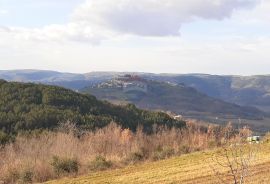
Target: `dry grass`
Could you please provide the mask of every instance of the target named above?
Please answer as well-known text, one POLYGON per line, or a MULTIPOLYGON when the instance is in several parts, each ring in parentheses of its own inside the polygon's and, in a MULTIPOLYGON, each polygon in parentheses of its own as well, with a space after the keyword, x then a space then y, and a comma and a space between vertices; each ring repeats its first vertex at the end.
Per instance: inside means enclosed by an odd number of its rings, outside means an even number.
MULTIPOLYGON (((74 179, 66 179, 48 182, 47 184, 92 184, 101 184, 105 183, 112 184, 135 184, 139 183, 144 184, 174 184, 178 183, 185 184, 215 184, 219 183, 217 177, 216 178, 211 167, 212 163, 211 162, 213 154, 216 154, 220 149, 210 151, 193 153, 165 160, 137 165, 111 171, 99 172, 93 173, 87 176, 81 177, 74 179)), ((263 144, 256 158, 252 163, 250 170, 250 174, 247 178, 247 184, 266 184, 270 183, 270 144, 263 144)), ((225 183, 231 184, 232 180, 228 177, 225 183)), ((222 172, 228 172, 228 170, 223 168, 222 172)))
POLYGON ((71 124, 61 127, 59 131, 55 132, 44 132, 40 134, 27 136, 23 135, 17 137, 15 142, 6 146, 0 150, 0 182, 9 183, 32 182, 43 182, 61 177, 81 175, 91 172, 90 165, 98 156, 102 156, 105 160, 112 163, 111 169, 123 167, 128 164, 133 164, 134 160, 142 161, 143 160, 158 160, 195 151, 205 150, 223 144, 225 138, 231 137, 231 127, 222 128, 218 127, 202 127, 190 122, 186 129, 167 129, 163 127, 154 127, 154 132, 150 135, 143 133, 141 127, 134 133, 127 129, 123 129, 114 123, 106 127, 92 132, 87 132, 81 133, 71 124), (52 165, 52 161, 55 156, 64 160, 76 160, 79 164, 79 170, 75 173, 55 173, 52 165), (132 161, 128 160, 132 157, 132 161))

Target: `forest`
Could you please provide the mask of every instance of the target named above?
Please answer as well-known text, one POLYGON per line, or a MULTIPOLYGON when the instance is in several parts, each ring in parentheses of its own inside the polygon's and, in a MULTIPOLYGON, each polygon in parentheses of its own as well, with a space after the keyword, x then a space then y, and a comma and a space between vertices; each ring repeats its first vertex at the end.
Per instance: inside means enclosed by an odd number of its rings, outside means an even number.
POLYGON ((52 130, 61 123, 69 121, 75 123, 79 128, 87 130, 93 130, 97 128, 101 128, 112 122, 115 122, 123 128, 127 128, 133 131, 140 125, 147 132, 151 132, 152 127, 154 124, 161 125, 165 125, 168 127, 181 127, 185 126, 185 122, 174 119, 165 113, 148 111, 139 109, 134 105, 130 104, 123 106, 112 105, 109 102, 97 100, 93 95, 81 94, 70 90, 59 87, 39 84, 27 83, 9 82, 2 80, 0 82, 0 136, 6 134, 16 134, 19 132, 24 131, 46 129, 52 130))

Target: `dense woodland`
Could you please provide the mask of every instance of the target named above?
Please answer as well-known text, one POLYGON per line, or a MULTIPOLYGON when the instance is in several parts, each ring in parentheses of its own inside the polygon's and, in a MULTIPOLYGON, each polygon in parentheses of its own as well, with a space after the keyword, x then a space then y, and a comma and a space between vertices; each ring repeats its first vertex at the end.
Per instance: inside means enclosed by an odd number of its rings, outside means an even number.
POLYGON ((100 128, 106 126, 112 121, 116 122, 124 128, 128 128, 134 131, 138 125, 142 125, 145 131, 151 131, 152 126, 153 124, 179 127, 185 126, 184 122, 175 120, 166 114, 161 112, 152 112, 138 109, 133 105, 129 104, 125 106, 116 106, 104 101, 100 101, 91 95, 85 95, 66 89, 60 87, 28 83, 7 82, 0 79, 0 136, 5 133, 17 133, 24 130, 45 129, 52 129, 58 126, 59 123, 68 121, 75 122, 80 128, 92 130, 96 128, 100 128))

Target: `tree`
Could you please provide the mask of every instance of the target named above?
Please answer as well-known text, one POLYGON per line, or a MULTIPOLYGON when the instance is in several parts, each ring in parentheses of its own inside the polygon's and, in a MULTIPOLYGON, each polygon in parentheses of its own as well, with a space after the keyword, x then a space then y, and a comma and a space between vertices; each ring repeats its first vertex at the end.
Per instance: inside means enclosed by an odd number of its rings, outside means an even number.
POLYGON ((228 140, 228 143, 215 153, 212 157, 212 165, 210 165, 213 171, 219 182, 224 184, 233 182, 235 184, 243 184, 247 180, 247 176, 250 175, 250 167, 252 163, 256 158, 256 155, 258 151, 259 145, 247 144, 246 137, 250 135, 251 131, 245 127, 239 131, 239 136, 235 137, 233 142, 228 140))

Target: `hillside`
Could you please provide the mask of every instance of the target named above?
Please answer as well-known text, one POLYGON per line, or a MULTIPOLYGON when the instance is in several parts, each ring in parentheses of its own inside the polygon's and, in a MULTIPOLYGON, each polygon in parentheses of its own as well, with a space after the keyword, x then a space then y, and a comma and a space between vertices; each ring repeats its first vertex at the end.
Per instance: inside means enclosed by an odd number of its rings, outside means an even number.
POLYGON ((270 103, 270 75, 252 76, 221 76, 217 75, 195 74, 187 74, 185 75, 147 75, 146 77, 154 80, 170 82, 178 84, 185 84, 196 89, 201 92, 206 94, 209 96, 233 103, 246 106, 255 106, 265 111, 269 111, 270 103))
POLYGON ((85 79, 84 75, 80 74, 64 73, 54 71, 40 70, 14 70, 10 71, 6 70, 0 70, 0 78, 10 81, 27 82, 49 82, 60 81, 81 80, 85 79))
MULTIPOLYGON (((210 166, 213 164, 212 155, 217 153, 218 149, 213 151, 199 152, 161 161, 132 166, 126 168, 109 171, 92 173, 87 176, 81 177, 74 179, 66 179, 55 181, 47 182, 47 184, 86 184, 90 183, 101 184, 105 183, 116 184, 124 184, 126 183, 135 184, 139 183, 144 184, 150 184, 154 183, 159 184, 170 184, 174 183, 189 184, 214 184, 218 183, 217 177, 214 176, 214 173, 210 166)), ((248 184, 268 184, 270 180, 269 170, 270 162, 269 158, 270 154, 269 144, 266 144, 257 154, 256 159, 252 163, 250 171, 251 175, 247 177, 248 184)), ((223 171, 225 174, 226 170, 223 171)))
MULTIPOLYGON (((169 82, 177 84, 184 84, 187 86, 195 88, 200 92, 227 102, 234 103, 245 106, 254 106, 266 111, 270 111, 270 96, 269 98, 270 90, 270 75, 250 76, 230 76, 218 75, 196 74, 163 74, 141 73, 129 73, 131 74, 138 75, 150 80, 154 80, 162 82, 169 82)), ((79 90, 89 86, 92 86, 105 81, 115 78, 116 76, 128 74, 127 72, 92 72, 83 74, 65 73, 52 71, 34 70, 13 70, 11 71, 7 70, 5 71, 0 71, 0 78, 11 81, 35 82, 39 83, 56 85, 75 90, 79 90)))
POLYGON ((226 102, 210 97, 199 92, 193 88, 182 85, 177 85, 166 82, 160 82, 149 80, 144 80, 141 78, 127 81, 120 78, 115 78, 115 79, 102 83, 98 85, 86 88, 81 91, 84 93, 88 93, 94 95, 99 99, 102 99, 117 103, 133 103, 141 108, 154 110, 159 109, 166 111, 168 110, 188 117, 197 117, 212 116, 222 118, 234 118, 257 119, 261 119, 264 114, 255 108, 249 107, 244 107, 226 102), (140 90, 137 86, 141 87, 145 85, 145 89, 140 90), (143 80, 142 82, 138 80, 143 80))
POLYGON ((135 130, 139 124, 144 126, 145 130, 149 130, 154 123, 169 126, 184 126, 184 122, 175 120, 171 118, 166 114, 159 112, 152 112, 138 109, 134 105, 118 106, 97 100, 94 96, 80 94, 70 90, 59 87, 45 85, 26 83, 7 82, 0 79, 0 129, 7 133, 11 132, 15 133, 21 130, 28 130, 50 128, 48 129, 55 128, 59 123, 68 121, 68 120, 75 123, 82 128, 89 129, 93 129, 99 127, 103 127, 113 121, 117 122, 123 127, 135 130))

